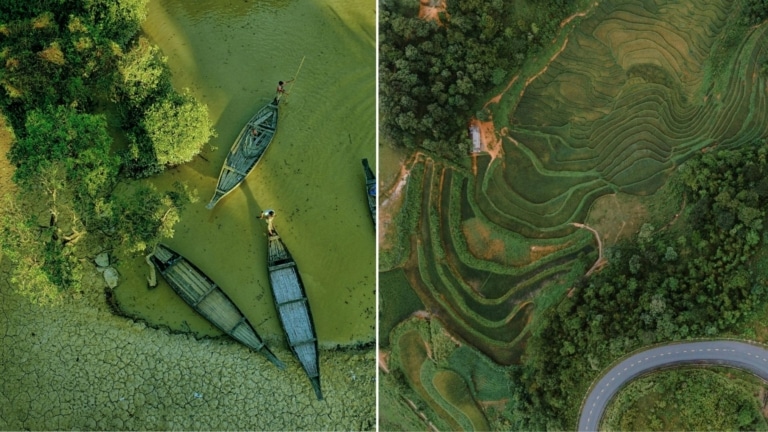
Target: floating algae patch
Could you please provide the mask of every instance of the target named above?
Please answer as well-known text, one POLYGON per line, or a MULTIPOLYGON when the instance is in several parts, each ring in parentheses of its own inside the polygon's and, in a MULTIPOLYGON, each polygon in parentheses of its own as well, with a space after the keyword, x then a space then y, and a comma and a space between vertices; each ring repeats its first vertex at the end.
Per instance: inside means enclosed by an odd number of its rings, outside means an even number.
MULTIPOLYGON (((353 346, 375 340, 376 239, 363 189, 364 182, 360 159, 375 161, 375 2, 322 2, 268 1, 263 2, 158 0, 150 2, 143 33, 161 48, 169 63, 175 88, 186 88, 207 105, 218 135, 200 157, 149 180, 163 191, 179 180, 197 190, 201 201, 188 205, 167 244, 198 266, 227 293, 271 346, 285 343, 274 307, 266 266, 266 224, 256 219, 263 209, 272 208, 277 212, 276 224, 300 269, 321 347, 353 346), (281 101, 280 123, 272 144, 248 179, 210 211, 204 206, 213 193, 222 163, 238 133, 255 111, 273 98, 277 81, 292 79, 303 60, 300 75, 285 87, 290 95, 281 101)), ((206 335, 220 334, 174 297, 161 277, 160 287, 153 291, 146 289, 147 266, 142 256, 124 260, 119 269, 124 279, 115 292, 122 307, 152 323, 206 335)))

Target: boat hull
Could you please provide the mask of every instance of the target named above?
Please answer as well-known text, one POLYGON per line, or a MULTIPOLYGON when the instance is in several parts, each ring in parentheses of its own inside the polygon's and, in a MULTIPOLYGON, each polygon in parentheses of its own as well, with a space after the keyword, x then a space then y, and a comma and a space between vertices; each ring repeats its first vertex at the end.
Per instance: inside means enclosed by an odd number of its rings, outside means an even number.
POLYGON ((287 340, 293 353, 299 361, 309 378, 318 400, 323 398, 320 384, 319 365, 319 355, 316 335, 309 304, 302 281, 295 262, 277 233, 268 236, 268 268, 275 305, 287 340))
POLYGON ((362 161, 365 177, 365 191, 369 208, 373 222, 374 226, 376 226, 376 215, 377 211, 376 194, 376 179, 374 174, 371 168, 368 163, 368 159, 362 159, 362 161))
POLYGON ((284 369, 284 364, 270 351, 249 321, 226 294, 213 281, 191 262, 165 245, 160 244, 149 258, 156 268, 176 293, 197 312, 226 334, 253 350, 262 354, 280 369, 284 369))
POLYGON ((278 120, 278 100, 276 99, 263 107, 252 117, 239 134, 225 160, 221 170, 213 196, 206 207, 211 209, 225 196, 231 192, 244 181, 248 174, 254 169, 272 141, 276 131, 278 120))

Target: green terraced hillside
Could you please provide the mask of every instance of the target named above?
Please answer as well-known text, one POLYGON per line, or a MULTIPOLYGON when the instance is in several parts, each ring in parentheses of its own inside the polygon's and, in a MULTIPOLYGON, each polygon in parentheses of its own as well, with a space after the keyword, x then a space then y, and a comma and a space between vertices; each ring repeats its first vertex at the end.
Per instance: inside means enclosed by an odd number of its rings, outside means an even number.
MULTIPOLYGON (((599 198, 611 195, 656 198, 673 172, 692 155, 717 149, 735 148, 768 135, 768 24, 764 23, 734 36, 740 6, 728 0, 646 1, 603 1, 566 23, 546 56, 531 59, 497 102, 488 105, 502 149, 495 155, 478 155, 466 167, 424 156, 412 158, 407 203, 400 221, 415 222, 416 233, 401 233, 396 249, 403 257, 398 266, 423 304, 430 320, 438 320, 458 346, 471 346, 502 367, 520 362, 537 308, 566 293, 575 277, 583 276, 599 255, 595 235, 572 224, 590 222, 589 216, 599 198)), ((444 394, 451 389, 471 388, 473 383, 460 371, 446 372, 439 368, 423 368, 426 356, 420 347, 418 365, 401 362, 402 349, 415 350, 414 339, 400 335, 398 344, 391 340, 389 370, 401 370, 409 378, 403 381, 437 413, 456 406, 446 423, 472 429, 485 424, 463 398, 444 394)), ((479 404, 486 414, 500 406, 479 404)))

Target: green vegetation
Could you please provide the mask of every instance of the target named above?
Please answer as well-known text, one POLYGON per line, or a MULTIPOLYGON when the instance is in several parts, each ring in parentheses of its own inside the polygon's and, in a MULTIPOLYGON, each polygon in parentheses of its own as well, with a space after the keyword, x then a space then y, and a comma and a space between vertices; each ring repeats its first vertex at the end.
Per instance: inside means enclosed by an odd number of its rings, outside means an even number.
POLYGON ((462 426, 462 430, 471 430, 484 431, 489 430, 488 422, 472 397, 466 382, 454 372, 449 370, 440 370, 433 373, 432 383, 436 391, 444 398, 449 411, 462 426))
POLYGON ((90 251, 78 250, 79 242, 89 234, 104 248, 119 253, 141 252, 164 236, 171 236, 181 208, 195 196, 182 185, 166 193, 144 185, 129 185, 126 178, 146 176, 192 159, 213 134, 206 107, 189 95, 176 92, 170 84, 170 74, 157 48, 136 35, 146 12, 146 0, 68 0, 56 2, 4 1, 0 6, 0 86, 0 107, 16 137, 7 156, 16 167, 14 178, 19 192, 7 200, 0 213, 3 222, 0 234, 2 253, 13 263, 12 280, 21 291, 40 303, 54 301, 59 290, 78 289, 82 271, 81 257, 90 251), (107 127, 105 112, 118 112, 130 149, 117 153, 107 127))
POLYGON ((469 389, 475 399, 488 401, 501 400, 508 396, 509 389, 506 377, 507 371, 502 367, 497 365, 474 349, 465 345, 457 348, 451 352, 447 359, 449 365, 448 367, 460 375, 466 382, 471 384, 469 389))
POLYGON ((745 23, 752 25, 758 24, 768 19, 768 1, 764 0, 743 0, 742 16, 745 23))
POLYGON ((560 21, 572 13, 574 8, 571 0, 551 0, 530 5, 522 1, 498 1, 447 1, 447 10, 439 14, 439 21, 419 19, 414 6, 419 3, 398 1, 382 3, 379 18, 380 46, 380 102, 382 115, 382 132, 388 141, 410 148, 420 147, 443 157, 457 158, 467 154, 470 142, 467 133, 467 123, 476 110, 479 102, 491 88, 505 82, 526 57, 537 52, 555 36, 560 21))
POLYGON ((379 346, 386 349, 389 345, 389 334, 396 324, 404 320, 413 313, 419 310, 423 310, 424 306, 416 294, 411 288, 402 269, 395 269, 387 272, 380 273, 378 286, 379 298, 379 346))
POLYGON ((416 231, 419 219, 421 216, 421 207, 419 203, 421 190, 420 190, 424 177, 424 164, 415 164, 410 173, 409 177, 409 181, 404 192, 405 196, 400 212, 396 215, 392 225, 396 231, 395 238, 396 246, 392 248, 390 252, 386 253, 382 252, 379 259, 379 269, 386 270, 401 265, 407 260, 410 253, 409 236, 416 231))
POLYGON ((653 430, 657 431, 684 430, 767 430, 768 425, 760 410, 761 401, 754 396, 765 391, 765 386, 753 376, 730 369, 713 370, 705 369, 681 369, 683 370, 660 371, 633 381, 616 396, 607 409, 602 427, 607 430, 653 430))
MULTIPOLYGON (((649 1, 592 3, 584 17, 566 27, 546 56, 531 60, 491 113, 502 143, 501 152, 472 158, 471 170, 440 159, 457 156, 469 110, 454 109, 447 124, 455 136, 435 128, 428 104, 438 100, 430 87, 440 72, 418 69, 429 55, 414 55, 449 34, 461 12, 439 15, 441 25, 414 19, 411 9, 390 7, 382 27, 382 78, 382 136, 387 140, 426 150, 422 175, 407 185, 422 189, 409 196, 409 228, 402 233, 400 246, 416 245, 403 269, 425 307, 451 335, 506 369, 509 401, 497 410, 480 403, 491 428, 530 430, 574 428, 579 402, 598 373, 618 357, 647 344, 699 337, 716 337, 742 331, 768 339, 766 326, 741 327, 747 319, 765 316, 766 256, 765 208, 767 195, 765 64, 768 53, 768 25, 745 26, 749 2, 659 2, 649 1), (592 225, 608 248, 603 251, 607 265, 586 276, 598 256, 595 235, 579 227, 597 206, 606 215, 623 201, 610 195, 645 197, 592 225), (615 242, 633 232, 633 240, 615 242)), ((445 365, 433 344, 435 366, 420 367, 419 383, 392 372, 383 384, 407 393, 426 417, 464 424, 471 411, 457 408, 463 403, 423 384, 445 365)), ((452 93, 436 84, 435 91, 459 96, 459 85, 452 93)), ((472 376, 452 368, 473 388, 472 376)), ((491 91, 477 87, 474 93, 487 99, 491 91)), ((454 375, 440 374, 456 388, 454 375)), ((452 107, 452 100, 444 99, 439 108, 452 107)), ((394 352, 412 345, 389 345, 394 352)), ((485 13, 479 7, 471 21, 485 13)))
MULTIPOLYGON (((395 429, 402 427, 409 418, 398 410, 412 411, 424 421, 432 424, 441 429, 488 430, 488 421, 477 403, 476 395, 495 397, 494 387, 498 385, 505 386, 503 369, 495 366, 472 348, 460 347, 448 335, 438 319, 411 318, 404 321, 392 331, 391 352, 389 363, 390 373, 382 378, 388 383, 382 390, 382 425, 392 422, 399 424, 395 429), (394 398, 391 389, 396 389, 400 399, 394 398), (467 365, 475 365, 471 371, 467 369, 467 365), (399 401, 408 401, 404 405, 399 401)), ((415 430, 425 429, 423 424, 415 430)))
POLYGON ((124 130, 128 131, 129 149, 124 155, 126 173, 133 177, 145 177, 162 171, 166 165, 175 165, 187 162, 200 152, 203 146, 214 134, 207 112, 207 108, 186 92, 178 93, 172 87, 170 81, 170 73, 157 47, 152 45, 144 37, 139 37, 130 47, 129 51, 118 62, 116 78, 111 91, 111 99, 118 105, 124 130))
POLYGON ((610 253, 610 265, 598 275, 579 281, 573 294, 542 314, 539 331, 530 343, 521 381, 527 391, 514 414, 524 429, 565 428, 575 424, 578 406, 571 402, 581 398, 596 375, 614 359, 634 349, 653 343, 696 337, 715 336, 733 328, 763 302, 765 287, 759 277, 766 277, 752 268, 751 261, 764 237, 765 206, 768 202, 768 150, 761 140, 739 150, 711 152, 690 160, 680 169, 679 186, 689 202, 682 225, 686 230, 657 230, 649 224, 644 225, 634 242, 617 247, 610 253))

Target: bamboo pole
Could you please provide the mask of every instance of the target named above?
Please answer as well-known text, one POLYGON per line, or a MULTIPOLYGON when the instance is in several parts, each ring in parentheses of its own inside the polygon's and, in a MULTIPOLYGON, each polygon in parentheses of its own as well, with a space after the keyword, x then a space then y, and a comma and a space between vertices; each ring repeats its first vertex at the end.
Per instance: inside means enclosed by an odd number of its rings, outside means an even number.
MULTIPOLYGON (((303 56, 299 66, 297 70, 296 74, 295 74, 291 84, 290 90, 292 90, 294 84, 297 79, 297 78, 302 67, 306 56, 303 56)), ((290 94, 290 92, 287 93, 290 94)))

